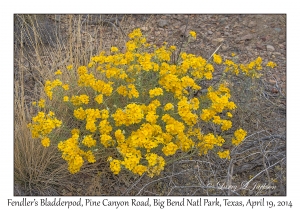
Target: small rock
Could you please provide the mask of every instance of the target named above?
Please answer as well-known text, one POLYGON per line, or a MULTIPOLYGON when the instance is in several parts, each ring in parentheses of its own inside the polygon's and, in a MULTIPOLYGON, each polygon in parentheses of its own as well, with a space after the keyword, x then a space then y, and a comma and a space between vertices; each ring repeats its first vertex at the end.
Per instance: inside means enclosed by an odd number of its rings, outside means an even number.
POLYGON ((278 132, 281 133, 285 133, 286 132, 286 128, 284 127, 280 127, 282 128, 278 128, 278 132))
POLYGON ((253 35, 252 34, 248 34, 240 38, 238 39, 240 40, 249 40, 253 39, 253 35))
POLYGON ((271 51, 271 52, 275 51, 275 49, 272 45, 268 45, 266 46, 267 50, 267 51, 271 51))
POLYGON ((158 21, 158 26, 162 28, 168 25, 168 21, 163 19, 158 21))
POLYGON ((225 36, 229 36, 231 34, 229 32, 225 32, 224 34, 225 36))
POLYGON ((267 38, 265 37, 261 37, 262 41, 266 41, 267 38))
POLYGON ((223 17, 225 18, 222 18, 219 20, 220 24, 224 24, 228 19, 228 17, 223 17))
POLYGON ((273 93, 278 93, 278 90, 275 88, 274 88, 270 91, 273 93))
POLYGON ((144 26, 140 28, 142 29, 140 30, 144 31, 148 31, 150 29, 148 27, 144 26))
POLYGON ((213 45, 217 46, 223 42, 224 40, 224 38, 217 38, 212 40, 213 45))
POLYGON ((223 45, 222 45, 221 49, 224 51, 228 50, 229 46, 223 45))
POLYGON ((269 83, 272 85, 276 84, 276 81, 272 79, 271 80, 270 78, 269 83))
POLYGON ((61 15, 55 15, 55 21, 60 22, 61 20, 61 15))
POLYGON ((155 31, 155 36, 159 36, 160 35, 160 31, 155 31))
POLYGON ((250 27, 251 28, 256 26, 257 25, 255 21, 250 21, 248 25, 248 27, 250 27))
POLYGON ((189 35, 189 28, 186 27, 186 25, 184 25, 180 27, 179 32, 180 30, 180 35, 187 36, 189 35))
POLYGON ((285 40, 285 35, 280 35, 279 38, 281 40, 285 40))
POLYGON ((256 48, 260 50, 263 50, 263 45, 259 42, 256 43, 256 48))
POLYGON ((281 30, 281 28, 275 28, 273 29, 277 32, 280 32, 281 30))
POLYGON ((208 29, 208 34, 211 35, 213 34, 213 32, 209 30, 208 29))

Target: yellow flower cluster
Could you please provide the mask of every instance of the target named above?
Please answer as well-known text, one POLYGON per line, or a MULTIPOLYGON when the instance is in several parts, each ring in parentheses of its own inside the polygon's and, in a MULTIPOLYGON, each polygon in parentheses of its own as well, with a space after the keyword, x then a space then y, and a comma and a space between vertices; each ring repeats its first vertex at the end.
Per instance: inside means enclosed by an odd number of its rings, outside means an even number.
POLYGON ((83 95, 77 96, 72 96, 71 101, 73 104, 73 105, 78 106, 84 104, 88 104, 89 102, 89 96, 88 96, 84 94, 83 95))
POLYGON ((245 138, 247 134, 247 132, 246 131, 242 129, 239 129, 235 131, 234 134, 234 138, 232 140, 232 144, 236 146, 240 144, 245 138))
POLYGON ((221 136, 215 136, 214 134, 210 133, 209 134, 202 136, 201 137, 199 140, 199 144, 198 142, 197 146, 199 149, 199 153, 200 155, 205 154, 207 154, 208 151, 213 149, 216 145, 217 146, 221 147, 225 141, 221 136))
POLYGON ((128 96, 130 99, 134 97, 134 98, 138 98, 139 97, 139 93, 136 88, 134 84, 129 84, 127 87, 122 85, 118 87, 117 92, 121 95, 125 97, 128 96))
POLYGON ((57 70, 55 73, 55 75, 61 75, 62 74, 61 70, 57 70))
POLYGON ((266 66, 273 68, 277 66, 277 64, 271 61, 269 62, 268 62, 266 66))
POLYGON ((217 64, 221 64, 222 63, 222 59, 220 55, 216 54, 213 54, 213 61, 217 64))
POLYGON ((57 79, 53 81, 52 82, 48 80, 46 81, 45 85, 44 90, 46 94, 49 98, 51 101, 53 97, 53 91, 52 91, 55 87, 63 85, 62 84, 62 82, 58 79, 57 79))
MULTIPOLYGON (((221 84, 218 89, 214 91, 212 87, 210 87, 209 86, 207 95, 211 102, 211 106, 205 109, 202 109, 202 112, 200 116, 203 121, 208 121, 212 120, 212 122, 216 124, 221 126, 222 131, 226 131, 232 127, 232 123, 230 120, 222 119, 216 114, 224 112, 222 111, 225 110, 232 110, 236 108, 236 106, 234 102, 233 101, 229 101, 230 96, 231 97, 229 88, 227 88, 225 84, 221 84)), ((231 113, 229 113, 229 117, 233 117, 231 113)))
POLYGON ((131 103, 126 106, 125 110, 121 110, 119 107, 116 111, 115 114, 112 115, 115 121, 116 126, 124 125, 128 126, 133 124, 141 122, 144 116, 143 110, 142 110, 141 106, 134 103, 131 103))
MULTIPOLYGON (((39 112, 36 116, 32 118, 32 123, 29 123, 28 126, 31 130, 32 136, 34 138, 45 138, 46 136, 52 132, 52 130, 61 126, 62 122, 56 118, 55 118, 54 114, 55 115, 51 110, 48 114, 45 114, 45 112, 39 112)), ((44 142, 48 142, 48 140, 44 140, 44 142)), ((46 145, 48 145, 48 143, 43 143, 46 145)))
POLYGON ((45 108, 45 99, 40 99, 38 102, 38 104, 36 101, 32 102, 32 105, 37 106, 41 108, 45 108))
MULTIPOLYGON (((220 82, 208 88, 199 98, 194 96, 201 88, 199 84, 205 80, 209 82, 213 77, 215 63, 225 67, 224 72, 251 77, 259 77, 259 72, 262 68, 262 59, 259 57, 247 64, 237 64, 230 60, 223 61, 221 55, 213 54, 213 61, 206 60, 200 56, 183 52, 180 53, 176 62, 171 61, 172 54, 176 51, 176 46, 168 46, 166 42, 160 47, 149 44, 139 28, 128 34, 129 40, 126 44, 126 52, 121 52, 118 47, 112 46, 108 52, 103 51, 92 57, 90 62, 85 66, 79 66, 76 71, 63 74, 63 70, 59 70, 54 74, 66 76, 70 75, 78 80, 73 81, 69 77, 67 85, 58 79, 51 81, 46 81, 44 90, 51 102, 53 98, 63 102, 64 110, 70 110, 71 115, 64 119, 64 130, 72 130, 70 138, 58 144, 58 148, 62 153, 62 158, 67 161, 70 173, 77 173, 83 165, 85 160, 90 163, 96 162, 92 150, 100 148, 108 152, 114 151, 108 159, 111 171, 115 174, 119 174, 121 170, 128 170, 135 174, 140 175, 146 173, 151 177, 160 174, 170 156, 175 155, 178 151, 187 152, 195 149, 201 156, 212 150, 221 158, 230 159, 230 151, 222 148, 223 144, 230 141, 234 145, 240 144, 248 133, 242 129, 236 130, 233 136, 222 136, 217 133, 203 133, 200 127, 213 122, 221 133, 232 128, 233 111, 237 106, 231 99, 230 90, 226 83, 220 82), (62 93, 52 96, 58 86, 61 86, 62 93)), ((53 130, 61 126, 62 122, 55 118, 53 111, 46 115, 43 111, 33 118, 29 125, 33 138, 40 138, 42 144, 47 148, 50 144, 50 135, 53 130)), ((42 99, 37 103, 40 108, 47 108, 46 100, 42 99)), ((190 36, 196 39, 196 32, 190 31, 190 36)), ((272 68, 277 65, 270 62, 266 65, 272 68)), ((72 70, 74 65, 69 65, 65 69, 72 70)))
POLYGON ((194 38, 196 38, 196 34, 197 35, 195 31, 190 31, 189 34, 194 38))
POLYGON ((163 95, 163 89, 159 88, 153 88, 155 89, 151 89, 149 92, 150 98, 152 98, 156 96, 163 95))
MULTIPOLYGON (((96 161, 94 156, 92 152, 90 150, 86 152, 84 152, 81 148, 80 150, 78 139, 79 139, 79 135, 78 133, 74 133, 71 138, 68 139, 64 141, 62 141, 58 144, 58 148, 62 153, 62 158, 68 162, 68 170, 73 174, 78 172, 82 166, 84 162, 85 157, 88 162, 93 163, 96 161)), ((91 140, 86 140, 87 143, 87 141, 91 144, 91 140)))
POLYGON ((220 158, 225 159, 225 158, 230 159, 230 151, 229 150, 225 150, 222 152, 220 151, 217 153, 220 158))

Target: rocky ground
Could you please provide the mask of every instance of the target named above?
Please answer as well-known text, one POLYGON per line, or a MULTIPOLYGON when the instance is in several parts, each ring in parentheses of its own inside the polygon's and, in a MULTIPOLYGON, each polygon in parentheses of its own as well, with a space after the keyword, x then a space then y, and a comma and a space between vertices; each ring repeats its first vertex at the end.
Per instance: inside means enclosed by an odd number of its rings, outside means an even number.
MULTIPOLYGON (((81 15, 80 23, 85 26, 81 28, 80 32, 82 39, 80 43, 87 43, 100 48, 108 49, 113 45, 124 46, 124 39, 127 40, 125 35, 138 26, 146 36, 148 41, 159 46, 165 41, 172 45, 183 46, 182 43, 186 38, 190 30, 196 31, 197 35, 196 41, 192 42, 186 51, 203 57, 207 59, 214 53, 217 48, 221 45, 217 53, 222 55, 223 59, 231 58, 231 54, 236 53, 239 63, 245 63, 259 56, 263 58, 264 63, 271 61, 276 62, 278 67, 268 71, 264 75, 262 79, 264 86, 269 93, 275 95, 281 95, 283 99, 279 102, 285 107, 286 83, 286 15, 263 15, 259 14, 251 15, 245 14, 241 15, 191 14, 140 15, 81 15), (99 34, 101 34, 102 41, 99 45, 99 34), (103 27, 98 28, 99 24, 103 27)), ((103 172, 101 176, 79 175, 74 179, 83 178, 85 180, 76 187, 80 191, 73 191, 60 188, 58 194, 63 195, 74 195, 78 194, 85 195, 133 195, 141 193, 134 189, 144 189, 147 183, 151 183, 150 179, 144 178, 135 186, 132 185, 140 179, 128 176, 116 177, 103 172)), ((67 33, 61 36, 63 41, 69 31, 70 15, 47 15, 48 24, 61 25, 60 31, 67 33)), ((29 91, 35 87, 36 78, 32 79, 33 72, 29 71, 28 76, 25 75, 29 91)), ((199 169, 199 160, 193 162, 181 164, 188 164, 180 167, 182 169, 191 168, 194 170, 199 169)), ((159 182, 155 187, 170 193, 170 184, 164 187, 164 183, 159 182)), ((173 180, 173 186, 188 186, 193 183, 192 178, 187 183, 181 184, 173 180)), ((190 188, 186 187, 180 190, 182 195, 190 195, 190 188)), ((253 170, 257 166, 249 167, 244 166, 245 170, 239 169, 240 173, 253 170)), ((285 133, 285 123, 273 130, 281 129, 280 134, 285 133)), ((45 59, 45 66, 49 66, 50 69, 57 70, 45 59)), ((55 50, 56 44, 50 43, 48 50, 55 50)), ((157 194, 151 191, 143 191, 145 195, 157 194)), ((46 36, 51 36, 51 29, 47 28, 46 36)), ((171 194, 180 194, 175 187, 171 194)), ((275 113, 273 117, 281 117, 285 118, 285 114, 279 116, 275 113)), ((97 48, 91 50, 92 53, 97 54, 97 48)), ((250 174, 240 176, 240 179, 250 174)), ((19 67, 15 66, 15 73, 19 67)), ((205 168, 209 167, 202 165, 205 168)), ((248 165, 240 163, 241 165, 248 165)), ((165 195, 168 193, 161 193, 165 195)))

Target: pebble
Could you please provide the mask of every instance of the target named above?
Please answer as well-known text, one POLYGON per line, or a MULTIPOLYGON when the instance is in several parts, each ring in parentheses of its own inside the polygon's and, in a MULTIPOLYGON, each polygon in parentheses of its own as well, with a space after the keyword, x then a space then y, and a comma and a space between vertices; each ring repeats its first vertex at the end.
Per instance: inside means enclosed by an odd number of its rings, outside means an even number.
POLYGON ((253 39, 253 35, 252 34, 248 34, 240 38, 238 39, 240 40, 249 40, 253 39))
POLYGON ((61 20, 61 15, 55 15, 55 21, 60 22, 61 20))
POLYGON ((281 30, 281 28, 275 28, 273 29, 277 32, 280 32, 281 30))
POLYGON ((142 29, 140 30, 144 31, 148 31, 150 29, 148 27, 144 26, 140 28, 142 29))
POLYGON ((158 21, 158 26, 162 28, 168 25, 168 21, 163 19, 162 19, 158 21))
POLYGON ((279 38, 281 40, 285 40, 285 35, 280 35, 279 38))
POLYGON ((213 33, 213 32, 209 30, 208 33, 210 35, 214 34, 213 33))
POLYGON ((224 38, 217 38, 212 40, 212 44, 216 46, 220 44, 224 41, 224 38))
POLYGON ((228 17, 223 17, 225 18, 221 18, 219 22, 221 23, 219 24, 224 24, 228 19, 228 17))
POLYGON ((257 25, 255 21, 250 21, 248 25, 248 27, 250 27, 251 28, 256 26, 257 25))
POLYGON ((275 49, 272 45, 268 45, 266 46, 267 50, 267 51, 271 51, 271 52, 275 51, 275 49))

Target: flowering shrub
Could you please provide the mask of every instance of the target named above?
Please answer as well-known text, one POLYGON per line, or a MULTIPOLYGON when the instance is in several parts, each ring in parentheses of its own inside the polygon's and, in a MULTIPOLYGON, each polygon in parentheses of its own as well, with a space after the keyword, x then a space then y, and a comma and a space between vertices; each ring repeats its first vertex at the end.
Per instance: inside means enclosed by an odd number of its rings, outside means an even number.
MULTIPOLYGON (((96 162, 95 152, 100 148, 104 149, 109 153, 113 148, 116 152, 108 158, 111 171, 117 175, 123 168, 139 175, 146 173, 151 177, 159 175, 166 165, 166 159, 179 151, 186 152, 197 150, 200 155, 206 155, 211 149, 221 158, 230 158, 230 151, 222 148, 223 144, 239 145, 247 135, 246 131, 241 128, 231 132, 232 136, 224 133, 232 128, 232 119, 237 105, 231 100, 230 89, 227 82, 221 80, 217 83, 208 87, 200 96, 195 96, 201 89, 200 82, 213 80, 214 65, 225 65, 224 74, 244 75, 254 78, 260 77, 262 68, 262 61, 260 57, 247 64, 238 64, 231 60, 223 60, 220 55, 214 54, 211 61, 195 55, 182 52, 177 61, 172 61, 171 56, 176 50, 176 46, 168 46, 166 42, 162 47, 157 47, 148 43, 138 28, 128 35, 130 39, 126 44, 126 52, 122 53, 117 47, 112 47, 109 53, 103 52, 91 58, 91 62, 86 66, 80 66, 75 70, 72 65, 67 66, 65 70, 57 70, 54 75, 55 79, 46 81, 44 89, 47 97, 33 104, 39 108, 39 112, 28 125, 31 130, 33 138, 40 138, 43 146, 49 147, 51 142, 57 144, 63 159, 67 161, 69 171, 76 174, 81 168, 85 161, 92 163, 96 162), (55 106, 49 106, 54 101, 64 106, 65 113, 55 116, 55 106), (216 128, 215 132, 205 132, 202 128, 207 124, 214 124, 216 128), (55 130, 62 130, 55 136, 55 130)), ((191 30, 190 39, 196 39, 196 32, 191 30)), ((270 61, 267 65, 272 68, 277 65, 270 61)))

